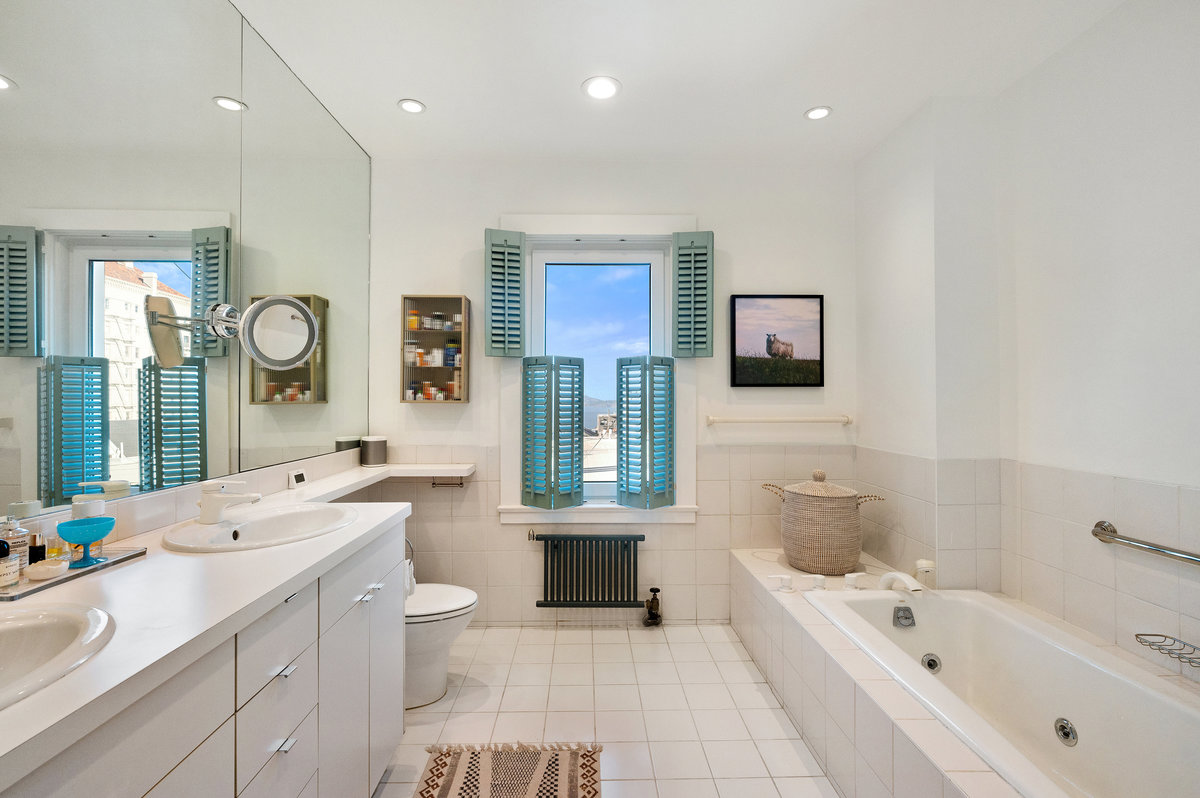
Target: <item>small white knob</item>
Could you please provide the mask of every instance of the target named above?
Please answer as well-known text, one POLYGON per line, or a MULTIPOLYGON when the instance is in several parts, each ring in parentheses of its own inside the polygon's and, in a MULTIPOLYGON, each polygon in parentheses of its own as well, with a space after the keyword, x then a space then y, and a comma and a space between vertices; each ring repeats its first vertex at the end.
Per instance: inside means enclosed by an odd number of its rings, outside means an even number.
POLYGON ((853 572, 845 575, 844 587, 848 590, 854 590, 858 589, 857 579, 861 576, 865 576, 865 572, 853 572))
POLYGON ((774 578, 780 580, 777 590, 781 592, 789 593, 794 591, 792 579, 792 575, 788 574, 779 574, 775 575, 771 575, 767 578, 774 578))
POLYGON ((814 575, 813 580, 813 590, 826 590, 826 577, 823 575, 814 575))

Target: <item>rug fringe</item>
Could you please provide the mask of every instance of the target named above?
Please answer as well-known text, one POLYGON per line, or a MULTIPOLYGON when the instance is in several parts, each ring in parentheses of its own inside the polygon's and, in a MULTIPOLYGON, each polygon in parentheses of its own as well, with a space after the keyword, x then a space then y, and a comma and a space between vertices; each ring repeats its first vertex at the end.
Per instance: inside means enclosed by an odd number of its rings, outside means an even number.
POLYGON ((535 744, 534 743, 511 743, 467 744, 438 744, 430 745, 425 748, 426 752, 434 754, 457 752, 483 752, 526 751, 565 751, 598 752, 603 750, 603 744, 592 742, 584 742, 568 743, 564 742, 535 744))

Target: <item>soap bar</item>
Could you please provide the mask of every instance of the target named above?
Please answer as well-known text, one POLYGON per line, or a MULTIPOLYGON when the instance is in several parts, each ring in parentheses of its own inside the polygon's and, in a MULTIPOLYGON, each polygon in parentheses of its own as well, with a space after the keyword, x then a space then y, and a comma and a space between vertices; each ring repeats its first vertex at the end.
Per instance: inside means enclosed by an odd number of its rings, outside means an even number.
POLYGON ((68 563, 63 560, 45 560, 25 567, 23 574, 32 581, 43 581, 64 574, 68 569, 68 563))

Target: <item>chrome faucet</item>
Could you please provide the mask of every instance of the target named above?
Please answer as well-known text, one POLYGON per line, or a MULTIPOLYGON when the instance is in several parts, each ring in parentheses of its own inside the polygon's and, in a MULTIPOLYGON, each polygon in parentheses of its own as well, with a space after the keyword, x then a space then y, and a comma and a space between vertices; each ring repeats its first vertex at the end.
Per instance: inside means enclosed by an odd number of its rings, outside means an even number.
POLYGON ((248 503, 256 503, 262 499, 261 493, 246 493, 226 492, 230 488, 243 488, 247 485, 244 481, 228 480, 219 480, 201 484, 201 497, 198 505, 200 512, 195 523, 204 524, 216 524, 223 520, 223 513, 225 508, 234 505, 248 503))
POLYGON ((879 589, 887 590, 896 589, 897 583, 902 589, 912 592, 922 591, 923 587, 916 579, 906 573, 893 571, 884 574, 880 577, 878 585, 879 589))

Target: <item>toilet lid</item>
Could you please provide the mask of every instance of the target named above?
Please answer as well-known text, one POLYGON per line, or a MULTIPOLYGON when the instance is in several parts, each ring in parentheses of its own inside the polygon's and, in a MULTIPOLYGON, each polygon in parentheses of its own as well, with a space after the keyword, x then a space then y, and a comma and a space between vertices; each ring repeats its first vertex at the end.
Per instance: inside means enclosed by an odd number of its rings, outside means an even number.
POLYGON ((418 583, 413 594, 406 599, 405 608, 405 617, 418 617, 452 612, 469 608, 476 604, 478 597, 475 591, 460 586, 432 583, 418 583))

